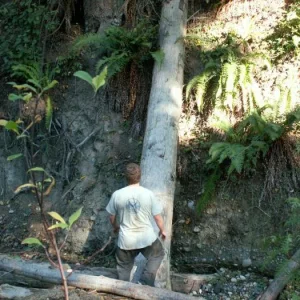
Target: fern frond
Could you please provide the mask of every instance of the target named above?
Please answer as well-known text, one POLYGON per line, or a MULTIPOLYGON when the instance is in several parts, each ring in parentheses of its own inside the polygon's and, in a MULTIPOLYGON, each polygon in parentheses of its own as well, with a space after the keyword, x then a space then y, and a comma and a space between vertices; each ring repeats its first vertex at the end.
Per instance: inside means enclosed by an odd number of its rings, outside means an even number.
POLYGON ((103 36, 98 34, 92 33, 88 33, 90 34, 83 35, 76 39, 72 47, 72 50, 75 51, 79 51, 83 49, 91 46, 91 45, 100 47, 101 43, 103 40, 103 36))
POLYGON ((198 109, 199 112, 202 112, 204 105, 204 98, 207 88, 207 86, 211 78, 215 76, 211 70, 207 69, 202 73, 201 74, 194 77, 188 84, 186 90, 186 98, 189 98, 190 95, 192 90, 196 91, 195 92, 196 102, 198 109))
POLYGON ((116 52, 110 55, 112 56, 102 58, 96 65, 96 72, 99 73, 99 72, 103 67, 107 66, 108 70, 108 78, 112 77, 113 76, 117 73, 121 71, 129 62, 131 59, 130 55, 127 54, 129 53, 124 52, 120 53, 116 52))
POLYGON ((213 172, 209 177, 204 186, 204 192, 201 196, 198 202, 196 207, 199 214, 200 213, 207 207, 208 203, 212 200, 214 192, 215 192, 217 183, 221 175, 219 168, 215 168, 213 172))
POLYGON ((22 77, 27 80, 30 79, 31 79, 37 82, 40 80, 41 76, 41 72, 40 65, 37 63, 33 63, 30 65, 19 64, 12 67, 13 71, 14 71, 12 75, 13 76, 18 76, 22 77))
POLYGON ((229 157, 231 161, 231 164, 228 171, 228 175, 230 175, 235 169, 239 174, 241 173, 244 166, 245 155, 246 147, 240 144, 231 144, 229 157))
POLYGON ((287 235, 284 240, 281 246, 281 252, 286 255, 288 255, 290 251, 292 248, 293 243, 293 239, 291 234, 287 234, 287 235))

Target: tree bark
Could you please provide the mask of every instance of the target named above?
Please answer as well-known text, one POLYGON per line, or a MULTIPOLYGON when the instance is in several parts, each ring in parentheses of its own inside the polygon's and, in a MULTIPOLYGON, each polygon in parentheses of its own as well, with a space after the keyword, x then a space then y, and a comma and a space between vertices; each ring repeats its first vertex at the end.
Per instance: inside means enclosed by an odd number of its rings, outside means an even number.
MULTIPOLYGON (((152 299, 173 300, 181 300, 194 299, 193 297, 183 294, 174 292, 164 289, 160 289, 148 286, 139 285, 132 283, 109 278, 102 276, 95 276, 74 272, 71 276, 67 277, 67 272, 66 274, 68 285, 80 288, 91 289, 132 298, 135 299, 143 299, 148 300, 152 299)), ((23 278, 29 277, 44 282, 56 284, 61 284, 61 277, 58 269, 51 269, 49 264, 43 263, 34 263, 31 261, 24 261, 20 259, 14 259, 4 255, 0 255, 0 269, 9 272, 8 275, 12 273, 23 276, 23 278)))
POLYGON ((170 249, 172 230, 173 204, 175 187, 178 134, 178 124, 181 111, 182 101, 183 74, 184 66, 184 47, 183 38, 185 33, 187 10, 187 0, 171 0, 163 2, 160 25, 160 48, 164 53, 164 58, 161 64, 156 61, 153 72, 152 84, 148 108, 146 131, 144 139, 141 165, 142 173, 141 184, 154 192, 163 205, 164 211, 163 213, 167 237, 164 243, 166 254, 165 258, 158 272, 155 285, 170 288, 170 249))
POLYGON ((266 290, 259 298, 261 300, 275 300, 286 285, 289 282, 293 275, 296 270, 299 269, 300 265, 300 249, 298 249, 298 250, 292 257, 284 266, 282 269, 266 290))

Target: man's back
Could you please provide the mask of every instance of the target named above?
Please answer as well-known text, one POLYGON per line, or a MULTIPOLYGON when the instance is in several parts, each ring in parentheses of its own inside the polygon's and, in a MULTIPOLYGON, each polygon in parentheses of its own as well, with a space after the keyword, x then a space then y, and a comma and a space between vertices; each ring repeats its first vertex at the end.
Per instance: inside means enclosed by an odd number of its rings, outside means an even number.
POLYGON ((130 250, 133 249, 140 249, 149 246, 156 240, 157 236, 153 229, 152 222, 153 216, 162 213, 162 208, 160 204, 156 199, 153 193, 149 190, 140 186, 128 186, 116 191, 113 195, 107 207, 107 210, 110 214, 119 216, 120 227, 118 245, 122 249, 130 250))

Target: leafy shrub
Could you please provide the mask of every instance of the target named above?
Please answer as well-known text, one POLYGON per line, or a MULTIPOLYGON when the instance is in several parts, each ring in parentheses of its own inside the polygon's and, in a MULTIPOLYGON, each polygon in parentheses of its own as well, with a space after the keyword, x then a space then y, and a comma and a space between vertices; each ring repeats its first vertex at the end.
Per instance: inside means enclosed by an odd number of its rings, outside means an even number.
POLYGON ((244 170, 249 170, 256 167, 257 162, 259 158, 263 158, 267 153, 272 144, 288 132, 293 130, 295 125, 300 122, 300 106, 292 112, 286 115, 285 120, 281 123, 274 123, 265 119, 262 113, 265 108, 252 113, 237 125, 233 127, 229 126, 225 127, 223 122, 221 127, 224 130, 226 142, 221 142, 213 143, 209 151, 210 159, 206 162, 209 164, 214 164, 219 167, 223 162, 227 161, 230 163, 227 173, 229 175, 234 171, 240 174, 244 170))
POLYGON ((26 83, 22 84, 18 84, 15 82, 9 82, 13 87, 19 91, 18 94, 12 93, 8 97, 10 101, 23 100, 27 104, 24 108, 22 113, 24 117, 36 118, 36 115, 40 115, 41 118, 45 114, 45 120, 46 128, 50 129, 53 111, 52 103, 50 97, 45 93, 54 87, 58 82, 54 78, 56 72, 56 68, 51 68, 48 64, 43 71, 39 63, 33 63, 30 65, 19 65, 13 66, 13 72, 12 76, 15 76, 26 80, 26 83), (40 103, 40 106, 37 104, 40 103))
POLYGON ((89 34, 82 37, 77 40, 74 45, 74 50, 77 51, 86 48, 94 49, 101 58, 98 62, 96 68, 97 73, 106 66, 108 67, 108 77, 112 76, 123 69, 129 62, 134 61, 138 63, 148 60, 152 57, 156 59, 161 59, 159 52, 155 52, 155 48, 157 32, 157 27, 147 22, 140 22, 136 27, 130 30, 123 27, 116 27, 114 26, 107 29, 103 35, 95 34, 89 34))
POLYGON ((12 1, 0 7, 0 28, 1 32, 0 39, 0 52, 1 62, 0 71, 3 72, 8 71, 12 65, 21 63, 25 64, 29 62, 29 61, 38 60, 42 53, 41 40, 42 34, 45 27, 50 33, 56 26, 56 22, 54 17, 54 12, 49 11, 47 7, 34 0, 25 0, 23 1, 12 1))
POLYGON ((214 107, 233 113, 237 108, 242 109, 242 113, 248 113, 259 107, 263 106, 261 94, 254 76, 254 72, 255 66, 259 63, 269 67, 269 61, 264 55, 257 53, 243 53, 240 49, 240 45, 233 35, 229 35, 223 45, 211 51, 205 52, 200 54, 205 64, 203 71, 189 82, 186 89, 186 99, 194 98, 196 102, 199 113, 203 112, 204 107, 208 105, 214 107))
POLYGON ((289 53, 295 53, 295 54, 299 53, 300 41, 300 0, 295 0, 293 4, 289 8, 285 16, 284 20, 280 22, 280 23, 277 27, 272 35, 268 37, 268 39, 272 47, 276 57, 277 58, 281 57, 289 53))

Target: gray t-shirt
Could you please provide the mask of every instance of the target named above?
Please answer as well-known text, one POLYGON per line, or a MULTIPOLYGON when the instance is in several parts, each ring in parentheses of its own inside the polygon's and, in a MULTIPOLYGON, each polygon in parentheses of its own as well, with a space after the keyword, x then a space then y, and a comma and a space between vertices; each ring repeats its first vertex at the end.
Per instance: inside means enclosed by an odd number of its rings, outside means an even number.
POLYGON ((112 215, 116 215, 119 217, 120 227, 118 242, 118 247, 125 250, 140 249, 151 245, 157 238, 157 233, 154 231, 152 223, 154 216, 162 213, 162 206, 151 191, 141 186, 132 186, 130 185, 114 192, 106 208, 107 212, 112 215))

